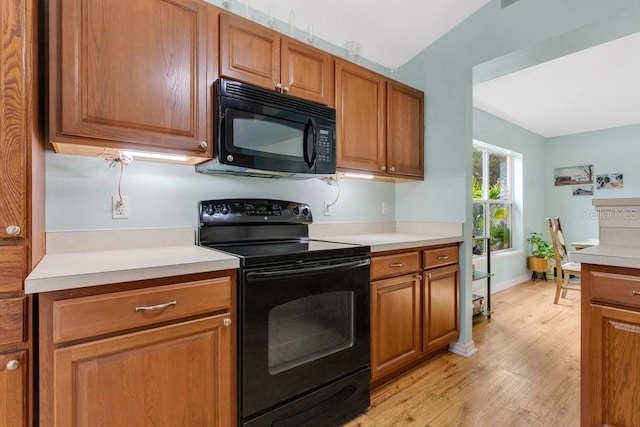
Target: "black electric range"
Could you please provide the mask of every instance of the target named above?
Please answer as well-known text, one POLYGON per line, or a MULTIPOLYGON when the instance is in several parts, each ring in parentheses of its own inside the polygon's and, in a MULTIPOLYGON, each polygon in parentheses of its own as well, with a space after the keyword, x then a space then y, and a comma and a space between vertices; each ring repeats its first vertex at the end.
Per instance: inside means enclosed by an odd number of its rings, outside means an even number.
POLYGON ((312 239, 308 238, 308 225, 312 223, 312 212, 307 204, 287 201, 259 199, 219 199, 200 202, 199 209, 200 224, 198 238, 198 245, 226 252, 239 257, 242 267, 297 262, 314 259, 357 256, 369 253, 370 247, 361 245, 341 243, 312 239))

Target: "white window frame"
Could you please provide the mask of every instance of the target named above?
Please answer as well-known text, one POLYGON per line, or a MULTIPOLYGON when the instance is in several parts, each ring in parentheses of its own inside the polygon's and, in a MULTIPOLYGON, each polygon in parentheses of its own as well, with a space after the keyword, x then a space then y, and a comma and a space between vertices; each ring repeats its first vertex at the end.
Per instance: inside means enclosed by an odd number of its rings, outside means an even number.
POLYGON ((515 207, 514 198, 514 165, 518 154, 508 150, 479 141, 474 140, 472 149, 482 151, 483 172, 482 183, 482 192, 483 198, 479 199, 472 198, 472 205, 477 204, 482 204, 484 211, 484 229, 482 235, 489 236, 490 230, 490 211, 491 205, 505 205, 509 210, 508 226, 510 231, 510 237, 509 248, 501 249, 492 249, 492 253, 499 253, 514 250, 514 212, 515 207), (502 155, 508 157, 507 176, 507 181, 506 185, 508 189, 507 195, 507 199, 489 199, 489 190, 490 186, 489 179, 489 157, 490 153, 502 155))

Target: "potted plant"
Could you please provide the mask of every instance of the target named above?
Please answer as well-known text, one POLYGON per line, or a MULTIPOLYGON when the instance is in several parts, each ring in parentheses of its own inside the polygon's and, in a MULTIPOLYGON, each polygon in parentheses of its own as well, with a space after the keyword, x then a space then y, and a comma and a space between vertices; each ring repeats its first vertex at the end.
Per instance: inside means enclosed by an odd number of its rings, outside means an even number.
POLYGON ((536 280, 537 273, 541 273, 543 278, 546 280, 546 273, 549 269, 549 260, 552 260, 555 256, 553 246, 548 241, 544 239, 542 234, 538 232, 531 232, 529 237, 527 240, 529 244, 530 255, 527 259, 527 267, 532 273, 532 280, 536 280))

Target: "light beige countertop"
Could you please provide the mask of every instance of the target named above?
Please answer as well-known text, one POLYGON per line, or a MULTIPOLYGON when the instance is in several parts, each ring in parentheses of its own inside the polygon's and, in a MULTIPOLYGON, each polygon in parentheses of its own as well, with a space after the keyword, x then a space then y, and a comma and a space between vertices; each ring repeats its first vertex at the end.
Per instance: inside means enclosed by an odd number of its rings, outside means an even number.
POLYGON ((29 294, 131 281, 238 268, 239 258, 217 251, 192 245, 190 246, 168 246, 156 248, 144 248, 47 254, 26 279, 25 284, 25 293, 29 294))
POLYGON ((583 263, 634 268, 640 268, 640 246, 631 246, 605 244, 589 247, 572 253, 570 257, 571 261, 583 263))
POLYGON ((461 242, 463 239, 461 235, 452 234, 450 235, 420 234, 397 232, 391 232, 387 233, 356 234, 336 236, 323 236, 322 239, 341 243, 346 243, 366 245, 371 246, 371 253, 395 250, 408 249, 425 246, 433 246, 437 245, 461 242))

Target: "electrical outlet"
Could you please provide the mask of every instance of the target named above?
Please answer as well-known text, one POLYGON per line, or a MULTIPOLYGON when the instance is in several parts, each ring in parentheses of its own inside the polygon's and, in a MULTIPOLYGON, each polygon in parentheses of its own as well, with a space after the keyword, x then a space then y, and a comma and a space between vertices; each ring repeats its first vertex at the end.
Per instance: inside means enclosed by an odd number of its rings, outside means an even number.
POLYGON ((117 195, 112 196, 112 197, 112 219, 128 219, 129 217, 130 206, 129 203, 129 196, 122 196, 122 198, 117 195))
POLYGON ((329 200, 325 200, 324 203, 324 216, 331 216, 331 203, 333 203, 329 200))
POLYGON ((383 201, 382 204, 382 214, 384 215, 388 215, 389 213, 389 203, 385 201, 383 201))

